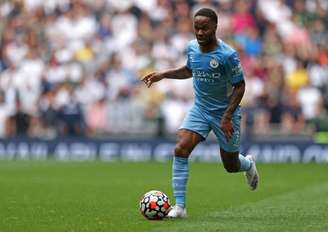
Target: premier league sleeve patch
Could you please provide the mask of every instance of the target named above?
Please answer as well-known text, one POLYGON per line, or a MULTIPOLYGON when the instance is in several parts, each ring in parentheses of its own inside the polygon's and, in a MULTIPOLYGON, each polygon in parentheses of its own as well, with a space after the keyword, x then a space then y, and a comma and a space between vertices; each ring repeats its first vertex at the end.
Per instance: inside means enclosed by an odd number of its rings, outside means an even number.
POLYGON ((229 71, 227 71, 231 74, 232 82, 232 83, 236 83, 242 80, 243 80, 243 72, 239 57, 237 53, 235 52, 229 57, 228 61, 229 71))

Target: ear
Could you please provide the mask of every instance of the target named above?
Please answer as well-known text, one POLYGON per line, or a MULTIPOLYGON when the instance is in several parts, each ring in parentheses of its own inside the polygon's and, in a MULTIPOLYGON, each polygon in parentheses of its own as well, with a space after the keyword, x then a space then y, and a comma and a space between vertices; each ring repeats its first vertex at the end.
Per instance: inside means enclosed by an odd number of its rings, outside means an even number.
POLYGON ((217 28, 217 24, 213 23, 212 26, 213 24, 213 28, 216 32, 217 28))

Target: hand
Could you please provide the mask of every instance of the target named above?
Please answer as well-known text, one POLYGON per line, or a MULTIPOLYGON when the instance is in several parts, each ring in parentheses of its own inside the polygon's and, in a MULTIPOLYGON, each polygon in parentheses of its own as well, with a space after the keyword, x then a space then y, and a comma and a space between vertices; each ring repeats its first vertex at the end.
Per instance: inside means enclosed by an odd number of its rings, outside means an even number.
POLYGON ((161 80, 164 78, 162 74, 157 72, 153 72, 147 75, 143 78, 142 77, 142 81, 147 85, 148 89, 152 84, 161 80))
POLYGON ((233 135, 234 131, 231 117, 223 116, 221 120, 221 124, 220 126, 227 140, 231 139, 233 135))

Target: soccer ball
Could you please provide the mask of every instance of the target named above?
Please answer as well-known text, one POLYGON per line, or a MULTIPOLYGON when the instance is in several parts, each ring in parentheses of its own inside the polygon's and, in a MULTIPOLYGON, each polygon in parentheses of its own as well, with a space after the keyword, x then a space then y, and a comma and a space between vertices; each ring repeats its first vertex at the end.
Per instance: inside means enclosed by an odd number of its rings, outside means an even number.
POLYGON ((146 218, 150 220, 159 220, 165 217, 168 213, 170 209, 170 204, 168 196, 162 192, 157 190, 152 190, 144 194, 140 201, 139 205, 139 209, 142 215, 146 218))

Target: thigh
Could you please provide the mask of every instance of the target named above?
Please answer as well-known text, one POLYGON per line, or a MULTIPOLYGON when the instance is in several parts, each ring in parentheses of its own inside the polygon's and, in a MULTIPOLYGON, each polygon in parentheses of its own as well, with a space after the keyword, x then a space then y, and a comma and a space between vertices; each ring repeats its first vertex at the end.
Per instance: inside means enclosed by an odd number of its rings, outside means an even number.
POLYGON ((191 131, 187 129, 179 129, 177 133, 177 141, 175 151, 175 155, 178 156, 188 157, 196 145, 203 140, 203 137, 197 133, 193 131, 191 131))
POLYGON ((240 144, 240 126, 241 116, 239 112, 239 111, 235 113, 234 114, 232 120, 234 131, 232 138, 228 140, 225 136, 220 126, 221 118, 221 116, 213 117, 212 116, 211 122, 211 126, 217 138, 220 148, 227 153, 235 153, 239 154, 240 144))
POLYGON ((209 121, 204 117, 201 111, 198 107, 194 106, 187 114, 183 121, 183 122, 179 129, 185 129, 189 131, 191 131, 201 136, 203 139, 204 140, 206 139, 211 129, 209 121))

